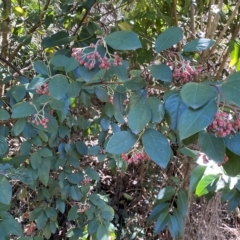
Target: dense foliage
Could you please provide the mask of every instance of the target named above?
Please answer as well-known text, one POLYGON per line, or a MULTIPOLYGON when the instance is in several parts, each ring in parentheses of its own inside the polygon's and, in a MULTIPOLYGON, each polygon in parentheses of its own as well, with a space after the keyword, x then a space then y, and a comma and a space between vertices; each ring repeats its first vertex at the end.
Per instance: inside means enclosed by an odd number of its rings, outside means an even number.
MULTIPOLYGON (((147 172, 149 177, 147 185, 141 181, 139 186, 153 191, 153 198, 144 200, 152 207, 146 223, 152 233, 152 238, 163 231, 169 231, 173 239, 184 238, 184 223, 188 208, 188 196, 194 194, 199 197, 205 196, 209 199, 217 192, 222 192, 222 201, 228 201, 228 211, 232 211, 238 206, 240 199, 240 112, 240 80, 239 65, 240 45, 237 39, 240 29, 238 10, 240 3, 232 4, 227 1, 219 1, 216 7, 212 1, 163 1, 107 1, 102 0, 76 1, 63 0, 59 1, 4 0, 1 4, 1 56, 0 143, 0 239, 37 239, 137 239, 145 236, 145 232, 123 223, 127 217, 115 208, 112 199, 116 192, 107 192, 105 180, 110 175, 122 178, 129 168, 139 166, 147 172), (179 172, 167 173, 168 166, 187 168, 183 177, 179 172), (151 181, 151 175, 156 176, 161 185, 161 190, 151 181), (194 168, 188 172, 189 162, 194 168)), ((131 193, 121 192, 122 201, 133 201, 131 193)))

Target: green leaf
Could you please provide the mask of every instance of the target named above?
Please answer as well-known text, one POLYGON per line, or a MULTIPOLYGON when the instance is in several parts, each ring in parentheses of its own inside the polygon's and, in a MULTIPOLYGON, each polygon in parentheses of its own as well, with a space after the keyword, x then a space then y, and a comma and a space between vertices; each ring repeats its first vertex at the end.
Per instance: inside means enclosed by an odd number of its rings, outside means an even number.
POLYGON ((137 137, 133 134, 127 131, 122 131, 114 134, 113 135, 109 140, 106 147, 106 151, 113 154, 120 154, 128 152, 133 147, 137 140, 137 137))
POLYGON ((106 225, 103 223, 104 224, 100 224, 97 229, 96 237, 98 237, 95 239, 108 240, 109 238, 108 229, 106 225))
POLYGON ((146 125, 151 119, 151 111, 147 104, 138 104, 131 108, 131 109, 128 115, 128 125, 134 134, 137 134, 141 132, 146 125))
POLYGON ((143 78, 139 76, 135 77, 133 77, 133 78, 129 80, 124 82, 124 86, 129 89, 135 91, 139 90, 145 87, 146 85, 146 80, 143 78))
POLYGON ((109 102, 109 97, 107 92, 105 88, 103 87, 94 87, 94 91, 98 99, 102 102, 109 102))
POLYGON ((232 152, 235 153, 235 154, 240 156, 240 133, 238 132, 233 136, 228 136, 224 138, 224 142, 226 147, 232 152))
POLYGON ((1 223, 1 227, 3 227, 9 235, 13 234, 14 235, 20 236, 22 235, 22 231, 21 226, 13 217, 13 216, 8 213, 9 212, 2 211, 4 212, 0 212, 0 218, 2 219, 0 225, 1 223))
POLYGON ((64 45, 69 43, 75 39, 75 37, 70 37, 68 33, 64 31, 60 31, 56 33, 49 37, 45 37, 42 42, 43 47, 44 49, 46 48, 58 46, 64 45))
POLYGON ((67 56, 63 55, 55 54, 57 55, 55 55, 50 59, 50 63, 58 67, 63 67, 68 63, 69 59, 67 56))
POLYGON ((153 65, 147 68, 150 70, 150 71, 153 77, 157 79, 155 80, 160 80, 164 82, 171 82, 172 80, 172 71, 169 66, 168 66, 164 64, 159 64, 161 65, 153 65))
POLYGON ((38 224, 36 224, 38 229, 43 229, 46 224, 48 218, 43 210, 37 218, 36 223, 38 224))
POLYGON ((196 168, 192 171, 190 179, 190 192, 193 193, 197 186, 204 173, 206 169, 206 166, 197 165, 199 166, 195 167, 196 168))
POLYGON ((157 219, 157 221, 155 225, 154 230, 155 233, 159 233, 165 228, 169 221, 169 215, 168 210, 164 212, 160 214, 160 215, 157 219))
POLYGON ((10 184, 6 178, 2 175, 0 175, 0 203, 2 203, 8 205, 10 204, 12 196, 12 188, 10 184))
POLYGON ((155 48, 158 53, 163 51, 178 43, 183 37, 183 30, 179 27, 169 27, 162 33, 157 37, 155 44, 155 48))
POLYGON ((75 185, 76 186, 71 186, 70 189, 70 196, 71 196, 73 200, 78 201, 80 201, 82 197, 81 189, 77 186, 75 185))
POLYGON ((38 169, 38 173, 39 179, 44 185, 45 186, 49 185, 48 184, 49 179, 49 175, 51 166, 51 160, 46 158, 43 158, 40 165, 39 165, 38 169))
POLYGON ((5 138, 6 137, 0 136, 0 155, 1 159, 3 155, 4 156, 8 151, 8 144, 5 138))
POLYGON ((67 91, 68 87, 68 82, 67 78, 63 75, 57 74, 59 75, 55 75, 50 81, 48 87, 49 91, 54 98, 58 100, 61 100, 59 99, 63 98, 67 91))
POLYGON ((176 207, 173 211, 173 215, 176 219, 178 224, 178 229, 180 236, 184 236, 185 227, 184 218, 182 215, 181 211, 179 211, 181 210, 177 208, 176 210, 176 207))
POLYGON ((170 215, 169 218, 168 227, 172 237, 174 238, 172 239, 176 239, 174 240, 178 239, 178 223, 176 218, 172 215, 170 215))
POLYGON ((35 152, 31 154, 30 158, 30 162, 33 169, 39 169, 37 168, 41 165, 42 159, 41 155, 37 152, 35 152))
POLYGON ((23 118, 19 118, 14 125, 13 130, 15 135, 18 136, 24 129, 26 124, 26 120, 23 118))
POLYGON ((148 222, 152 221, 157 219, 157 218, 162 212, 166 212, 169 208, 170 207, 168 203, 161 203, 159 204, 153 208, 153 209, 147 221, 148 222))
POLYGON ((88 225, 88 232, 89 234, 93 234, 98 231, 97 230, 97 229, 100 224, 100 222, 96 219, 94 219, 90 221, 88 225))
POLYGON ((231 60, 229 66, 230 67, 234 66, 239 61, 240 55, 240 45, 238 41, 234 40, 230 40, 229 45, 229 49, 231 60))
POLYGON ((79 65, 79 63, 75 58, 71 57, 72 58, 68 58, 68 60, 65 64, 64 66, 65 68, 66 73, 68 73, 72 71, 78 67, 79 65))
POLYGON ((180 189, 179 193, 178 191, 177 200, 177 208, 181 211, 183 216, 185 217, 187 215, 188 205, 188 194, 186 190, 184 189, 180 189))
POLYGON ((34 61, 33 66, 36 72, 43 75, 47 75, 48 77, 49 73, 48 68, 44 62, 37 60, 38 61, 34 61))
POLYGON ((141 43, 136 34, 136 33, 129 31, 115 31, 117 32, 110 33, 105 39, 106 43, 111 47, 116 50, 134 50, 142 47, 141 44, 141 43))
POLYGON ((229 200, 227 209, 229 213, 233 211, 238 207, 240 200, 240 193, 239 191, 235 191, 233 198, 229 200))
POLYGON ((129 109, 130 109, 134 106, 140 103, 144 103, 145 102, 147 97, 147 93, 145 89, 140 89, 142 90, 132 92, 132 93, 129 100, 129 109))
POLYGON ((157 198, 158 200, 162 200, 166 201, 172 198, 175 193, 175 191, 176 191, 174 187, 170 186, 168 186, 160 190, 160 192, 158 194, 157 198))
POLYGON ((161 101, 156 97, 148 97, 145 103, 147 104, 151 111, 151 122, 158 123, 159 123, 163 120, 165 113, 163 105, 161 101))
POLYGON ((222 85, 222 91, 223 95, 227 102, 235 104, 239 106, 240 106, 240 97, 239 99, 240 93, 240 79, 237 74, 233 76, 237 76, 234 78, 232 76, 231 81, 229 78, 231 77, 229 77, 227 82, 222 85))
POLYGON ((144 133, 142 137, 142 139, 144 150, 153 161, 157 164, 163 168, 166 168, 170 160, 170 146, 168 141, 166 137, 154 129, 147 129, 144 133))
POLYGON ((59 199, 57 199, 56 202, 56 209, 57 209, 62 213, 66 212, 65 211, 65 202, 63 200, 59 199))
POLYGON ((224 159, 225 153, 225 147, 224 143, 223 138, 219 138, 212 134, 205 131, 201 131, 199 134, 199 138, 198 139, 200 147, 204 153, 206 153, 208 157, 218 163, 222 163, 224 159))
POLYGON ((226 174, 232 177, 234 177, 240 174, 240 163, 239 165, 240 160, 240 156, 235 154, 232 152, 228 150, 227 149, 226 154, 229 159, 227 162, 222 165, 224 169, 226 172, 226 174))
POLYGON ((68 221, 76 220, 78 217, 78 207, 79 206, 75 205, 69 210, 68 215, 67 217, 68 221))
POLYGON ((217 111, 217 106, 215 101, 213 100, 208 103, 204 106, 196 110, 188 109, 183 112, 180 118, 178 127, 179 129, 179 133, 181 140, 193 135, 194 134, 202 130, 211 124, 211 123, 214 118, 215 114, 217 111))
POLYGON ((80 141, 76 142, 76 148, 79 153, 83 155, 87 155, 88 153, 88 148, 84 142, 80 141))
POLYGON ((114 216, 114 212, 113 208, 107 205, 102 208, 101 209, 101 216, 104 220, 108 221, 112 221, 114 216))
POLYGON ((10 118, 10 114, 5 110, 4 109, 0 109, 0 120, 5 121, 3 120, 8 120, 10 118))
POLYGON ((16 87, 15 85, 12 89, 12 95, 13 97, 16 101, 17 102, 21 101, 25 96, 26 94, 26 89, 24 85, 17 85, 16 87))
POLYGON ((81 85, 82 87, 81 83, 77 82, 72 82, 74 83, 71 83, 68 85, 67 94, 69 98, 76 98, 79 94, 81 90, 81 85))
POLYGON ((12 116, 10 117, 15 118, 21 118, 26 117, 32 114, 36 113, 36 110, 33 105, 32 105, 28 102, 20 102, 22 103, 18 103, 13 106, 12 111, 12 116))
POLYGON ((205 176, 200 180, 200 181, 197 186, 196 189, 196 195, 199 197, 204 195, 208 193, 209 193, 208 189, 207 189, 209 185, 211 185, 214 181, 215 179, 219 178, 219 176, 214 174, 210 174, 205 176))
POLYGON ((208 85, 204 83, 197 83, 191 82, 186 84, 182 87, 182 88, 180 92, 181 97, 184 103, 194 109, 196 109, 203 106, 204 105, 210 100, 214 97, 214 92, 212 88, 208 85))
POLYGON ((178 93, 177 94, 173 94, 169 97, 167 99, 164 104, 167 120, 167 121, 169 124, 169 126, 172 130, 177 131, 178 124, 182 113, 186 110, 187 106, 183 103, 178 93))
POLYGON ((99 181, 100 179, 100 177, 98 173, 95 169, 87 167, 86 169, 85 167, 85 172, 89 178, 91 178, 93 180, 99 181))
POLYGON ((51 150, 45 147, 40 149, 39 148, 38 152, 40 156, 45 157, 51 157, 53 155, 51 150))
POLYGON ((208 49, 214 45, 215 41, 214 41, 210 39, 204 38, 199 38, 201 39, 196 39, 191 41, 184 46, 183 48, 183 52, 189 52, 200 51, 208 49))

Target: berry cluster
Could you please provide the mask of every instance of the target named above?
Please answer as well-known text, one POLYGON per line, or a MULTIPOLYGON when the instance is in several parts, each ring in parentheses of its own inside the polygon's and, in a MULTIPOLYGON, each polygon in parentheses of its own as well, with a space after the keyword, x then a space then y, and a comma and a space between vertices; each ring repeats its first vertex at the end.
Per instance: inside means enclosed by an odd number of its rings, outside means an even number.
POLYGON ((45 128, 49 127, 48 126, 49 118, 48 120, 45 116, 44 118, 44 109, 47 103, 44 104, 43 108, 39 111, 38 111, 36 106, 32 103, 34 102, 30 102, 30 105, 33 105, 37 112, 38 113, 34 114, 34 120, 33 118, 32 123, 36 124, 37 125, 41 125, 45 128), (42 115, 41 113, 42 111, 42 115))
POLYGON ((173 82, 178 85, 182 85, 189 82, 194 81, 195 77, 199 75, 202 71, 202 66, 195 66, 191 65, 190 61, 184 59, 181 53, 172 51, 167 51, 167 59, 171 59, 168 61, 168 65, 173 71, 173 82))
POLYGON ((141 161, 148 160, 150 160, 149 156, 146 153, 142 152, 140 153, 135 153, 130 157, 126 154, 122 154, 121 156, 123 160, 127 161, 128 163, 132 163, 137 164, 141 161))
POLYGON ((73 48, 72 51, 72 56, 78 60, 80 65, 83 65, 90 70, 91 70, 95 67, 96 63, 100 69, 104 69, 107 70, 112 66, 110 65, 117 66, 122 65, 122 59, 117 53, 111 54, 106 50, 106 54, 102 57, 98 51, 97 49, 98 43, 98 42, 95 44, 91 43, 90 46, 83 48, 73 48), (89 52, 89 49, 93 51, 89 52), (88 51, 85 50, 88 49, 88 51))
POLYGON ((86 178, 82 181, 81 182, 82 185, 86 185, 91 182, 91 179, 90 178, 86 178))
POLYGON ((87 211, 91 206, 92 205, 88 204, 78 203, 78 212, 83 213, 87 211))
POLYGON ((41 95, 50 95, 48 88, 48 84, 46 83, 45 83, 41 86, 39 86, 36 88, 36 92, 41 95))
POLYGON ((225 112, 220 111, 215 114, 215 117, 211 124, 208 126, 207 130, 210 132, 214 133, 216 136, 221 137, 225 137, 230 134, 233 135, 239 130, 240 124, 240 118, 238 117, 232 118, 231 115, 225 112))

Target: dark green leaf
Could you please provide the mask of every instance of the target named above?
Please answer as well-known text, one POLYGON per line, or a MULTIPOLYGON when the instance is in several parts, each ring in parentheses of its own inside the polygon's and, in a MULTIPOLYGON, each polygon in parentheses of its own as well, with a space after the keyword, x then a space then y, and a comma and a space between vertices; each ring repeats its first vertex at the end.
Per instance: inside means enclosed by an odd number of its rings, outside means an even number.
POLYGON ((108 230, 107 226, 103 223, 104 224, 101 224, 98 226, 96 235, 97 239, 106 240, 110 239, 109 238, 108 230))
POLYGON ((53 77, 52 78, 49 83, 48 88, 50 93, 55 99, 60 100, 62 98, 63 98, 67 91, 68 87, 68 81, 66 77, 62 75, 58 74, 53 77))
POLYGON ((0 175, 0 203, 2 203, 8 205, 9 205, 11 200, 12 194, 12 188, 10 184, 6 178, 4 177, 6 176, 0 175))
POLYGON ((94 87, 94 90, 97 97, 101 102, 107 102, 109 101, 109 97, 107 92, 105 88, 101 87, 94 87))
POLYGON ((26 94, 26 89, 24 85, 17 85, 16 87, 15 85, 12 89, 12 95, 13 97, 16 101, 17 102, 21 101, 25 96, 26 94))
POLYGON ((159 233, 165 228, 169 221, 169 215, 168 210, 164 212, 160 214, 160 215, 157 219, 157 221, 155 225, 154 230, 155 233, 159 233))
POLYGON ((14 125, 13 130, 15 135, 18 136, 24 129, 26 124, 26 120, 23 118, 19 118, 14 125))
POLYGON ((159 64, 161 65, 153 65, 147 68, 150 70, 150 71, 153 77, 157 79, 155 80, 160 80, 164 82, 171 82, 172 80, 172 71, 169 66, 168 66, 164 64, 159 64))
POLYGON ((215 41, 211 40, 212 39, 201 38, 199 39, 197 39, 193 40, 185 45, 183 48, 183 52, 189 52, 200 51, 208 49, 214 45, 215 41))
POLYGON ((187 213, 188 207, 188 194, 186 190, 184 189, 180 189, 179 193, 178 191, 177 200, 177 208, 181 211, 183 216, 185 217, 187 213))
POLYGON ((147 129, 144 133, 142 137, 143 147, 144 145, 144 150, 153 161, 157 164, 163 168, 166 168, 170 159, 170 146, 168 141, 166 137, 157 131, 153 129, 147 129))
POLYGON ((198 139, 200 147, 204 153, 206 153, 208 157, 218 163, 222 163, 224 159, 225 153, 225 147, 223 139, 217 137, 211 133, 209 133, 205 131, 201 131, 199 134, 199 139, 198 139))
POLYGON ((164 109, 162 102, 157 98, 155 97, 148 97, 146 101, 146 103, 149 107, 151 111, 151 122, 158 123, 159 123, 163 120, 165 112, 164 109))
POLYGON ((70 221, 74 220, 78 218, 78 207, 79 206, 75 205, 69 210, 67 218, 69 222, 70 221))
POLYGON ((116 133, 110 138, 106 147, 106 151, 113 154, 120 154, 128 152, 134 145, 136 143, 137 139, 137 137, 133 134, 127 131, 122 131, 116 133))
POLYGON ((33 66, 36 72, 43 75, 49 75, 49 73, 48 68, 44 62, 37 60, 38 61, 34 61, 33 66))
POLYGON ((238 132, 233 136, 228 136, 224 138, 224 142, 226 147, 232 152, 240 156, 240 133, 238 132))
POLYGON ((88 153, 88 148, 84 142, 80 141, 76 142, 76 148, 79 153, 83 155, 87 155, 88 153))
POLYGON ((134 77, 128 81, 126 81, 124 82, 124 86, 129 89, 134 91, 139 90, 145 87, 146 85, 146 80, 144 78, 137 76, 138 77, 134 77))
POLYGON ((31 154, 30 159, 31 165, 33 169, 39 169, 37 168, 41 165, 42 159, 41 155, 37 152, 35 152, 31 154))
POLYGON ((141 44, 141 43, 136 34, 136 33, 129 31, 118 31, 116 32, 110 33, 105 39, 106 43, 111 47, 116 50, 134 50, 142 47, 141 44))
POLYGON ((172 237, 173 237, 174 240, 176 240, 178 236, 178 223, 176 219, 173 215, 170 215, 169 220, 168 227, 172 237))
POLYGON ((138 104, 131 108, 131 109, 128 115, 128 125, 134 134, 137 134, 141 132, 146 125, 147 124, 148 124, 151 119, 151 111, 147 104, 138 104))
POLYGON ((21 118, 26 117, 32 114, 36 113, 36 110, 33 105, 32 105, 28 102, 20 102, 22 103, 18 103, 13 106, 12 111, 12 116, 10 117, 15 118, 21 118))
POLYGON ((68 33, 64 31, 59 31, 61 32, 58 32, 49 37, 45 37, 42 42, 43 47, 44 49, 46 48, 58 46, 64 45, 69 43, 75 39, 75 37, 70 37, 68 33))
POLYGON ((212 88, 208 85, 203 83, 197 83, 191 82, 186 84, 185 84, 182 88, 180 92, 181 97, 184 103, 194 109, 196 109, 203 106, 204 105, 211 99, 214 97, 214 92, 212 88))
POLYGON ((183 112, 180 118, 179 124, 178 129, 179 127, 179 133, 181 140, 186 138, 202 130, 211 124, 211 123, 214 118, 215 114, 217 111, 217 106, 215 101, 211 101, 204 106, 203 107, 196 110, 188 109, 183 112))
POLYGON ((234 177, 240 174, 240 163, 239 165, 240 160, 240 156, 235 154, 232 152, 228 150, 227 149, 226 154, 229 159, 226 163, 223 164, 223 167, 226 172, 226 174, 232 177, 234 177))
POLYGON ((45 185, 43 186, 47 186, 49 180, 49 176, 51 164, 51 160, 47 158, 43 158, 40 165, 39 164, 38 172, 39 180, 45 185))
POLYGON ((160 34, 156 40, 155 44, 155 48, 157 52, 161 52, 172 46, 176 44, 182 39, 183 35, 183 30, 179 27, 168 27, 164 32, 160 34))
POLYGON ((8 151, 8 144, 5 138, 6 137, 0 136, 0 153, 1 159, 8 151))
POLYGON ((5 121, 3 120, 8 120, 10 118, 10 114, 5 110, 4 109, 0 109, 0 120, 5 121))

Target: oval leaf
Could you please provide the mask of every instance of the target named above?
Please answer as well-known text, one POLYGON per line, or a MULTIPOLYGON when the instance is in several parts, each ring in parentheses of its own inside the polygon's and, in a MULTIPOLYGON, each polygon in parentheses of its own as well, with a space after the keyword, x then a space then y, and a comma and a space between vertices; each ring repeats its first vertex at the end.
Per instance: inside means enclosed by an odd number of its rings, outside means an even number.
POLYGON ((58 74, 59 75, 55 75, 50 81, 48 87, 49 91, 54 98, 58 100, 59 100, 64 97, 65 93, 66 94, 68 87, 68 81, 66 77, 62 75, 58 74))
POLYGON ((179 123, 178 130, 179 128, 179 133, 181 140, 193 135, 194 134, 202 130, 211 124, 211 123, 214 118, 215 114, 217 111, 217 106, 215 101, 210 101, 208 104, 201 108, 197 110, 188 109, 184 111, 180 118, 179 123))
POLYGON ((208 157, 218 163, 222 163, 224 159, 225 153, 225 147, 224 142, 222 138, 218 138, 214 135, 205 131, 201 131, 199 134, 199 143, 200 147, 204 153, 206 153, 208 157))
POLYGON ((233 78, 230 80, 229 78, 227 82, 222 85, 222 92, 227 102, 233 103, 239 106, 240 106, 240 79, 238 78, 233 78))
POLYGON ((170 146, 168 141, 166 137, 154 129, 147 129, 144 133, 142 137, 142 140, 144 148, 145 151, 152 160, 157 164, 163 168, 166 168, 167 165, 170 160, 170 146))
POLYGON ((150 70, 150 71, 153 77, 157 79, 158 80, 160 80, 166 82, 171 82, 172 80, 172 71, 169 66, 168 66, 164 64, 159 64, 161 65, 153 65, 147 68, 150 70))
POLYGON ((184 103, 191 107, 191 108, 196 109, 206 104, 210 99, 214 97, 214 92, 212 88, 208 85, 200 83, 195 83, 191 82, 184 85, 180 92, 181 97, 184 103))
POLYGON ((114 154, 120 154, 128 152, 134 145, 136 143, 137 139, 137 137, 133 134, 127 131, 116 132, 109 140, 106 149, 107 152, 114 154))
POLYGON ((119 31, 109 34, 105 39, 106 43, 111 47, 116 50, 134 50, 142 47, 141 44, 141 43, 138 37, 135 32, 129 31, 119 31))
POLYGON ((143 129, 146 125, 151 119, 151 111, 149 107, 145 104, 139 104, 137 105, 136 105, 132 108, 131 109, 128 116, 128 125, 130 129, 131 129, 133 133, 137 134, 143 130, 143 129))
POLYGON ((160 34, 156 40, 155 44, 155 48, 157 52, 161 52, 174 45, 175 44, 176 44, 181 40, 183 36, 183 32, 181 28, 179 27, 171 27, 167 29, 167 30, 160 34))
POLYGON ((214 45, 215 41, 211 40, 212 39, 201 38, 200 39, 196 39, 191 41, 184 46, 183 48, 183 52, 189 52, 200 51, 208 49, 214 45))

